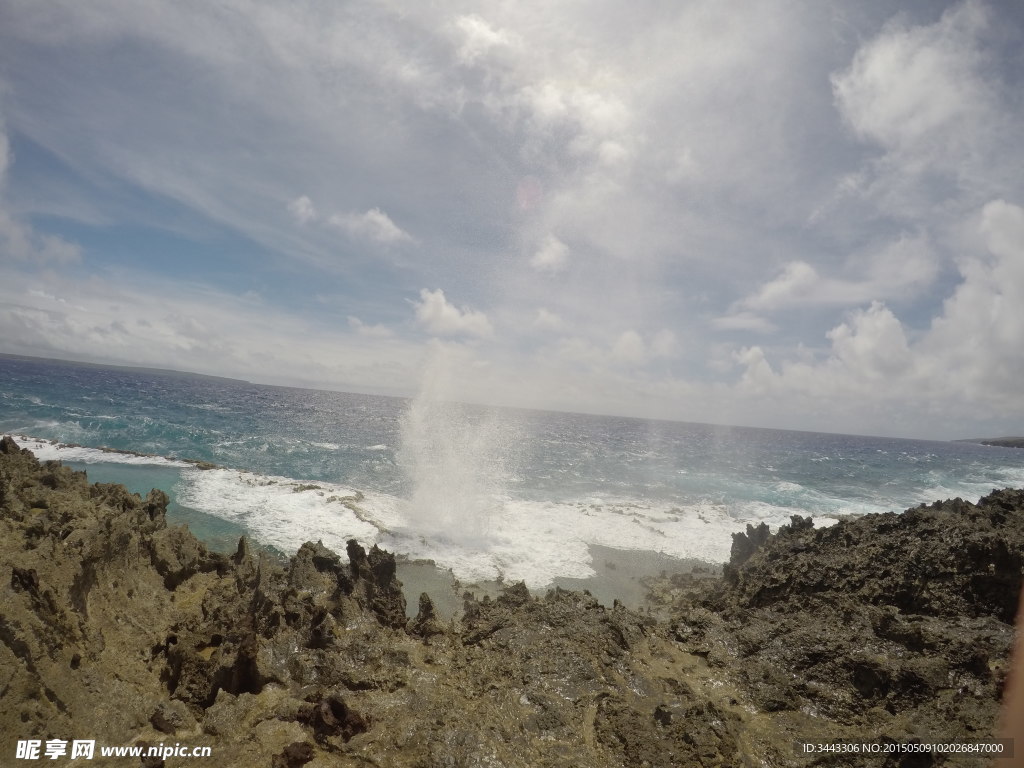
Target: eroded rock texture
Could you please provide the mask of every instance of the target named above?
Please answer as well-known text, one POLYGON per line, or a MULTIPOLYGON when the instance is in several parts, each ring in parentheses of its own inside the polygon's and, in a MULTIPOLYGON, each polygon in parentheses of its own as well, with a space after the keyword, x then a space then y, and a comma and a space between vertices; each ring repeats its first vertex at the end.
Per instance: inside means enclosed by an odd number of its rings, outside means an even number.
POLYGON ((317 543, 307 543, 286 563, 241 541, 234 556, 211 553, 185 529, 166 526, 166 496, 156 490, 143 499, 116 485, 90 485, 83 473, 35 459, 7 437, 0 444, 0 763, 11 762, 18 738, 95 739, 104 745, 177 742, 212 746, 215 766, 724 766, 809 764, 792 749, 795 738, 966 738, 992 735, 1008 652, 1015 591, 1020 588, 1024 494, 1004 490, 973 506, 960 501, 816 529, 799 519, 775 536, 754 529, 738 538, 726 579, 668 575, 653 585, 655 613, 604 608, 587 594, 555 590, 539 599, 517 584, 495 599, 467 597, 460 621, 440 621, 428 596, 421 597, 417 617, 409 622, 391 554, 350 541, 344 558, 317 543))

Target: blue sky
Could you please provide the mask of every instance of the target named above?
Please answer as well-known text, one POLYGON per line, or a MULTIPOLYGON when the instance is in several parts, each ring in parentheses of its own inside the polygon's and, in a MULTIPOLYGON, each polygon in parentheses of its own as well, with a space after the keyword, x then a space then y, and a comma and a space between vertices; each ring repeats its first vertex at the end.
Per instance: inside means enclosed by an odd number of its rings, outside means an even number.
POLYGON ((1024 432, 1024 21, 1018 2, 770 2, 589 3, 195 2, 0 0, 0 352, 177 368, 273 383, 413 395, 428 372, 444 396, 500 404, 815 430, 943 438, 1024 432))

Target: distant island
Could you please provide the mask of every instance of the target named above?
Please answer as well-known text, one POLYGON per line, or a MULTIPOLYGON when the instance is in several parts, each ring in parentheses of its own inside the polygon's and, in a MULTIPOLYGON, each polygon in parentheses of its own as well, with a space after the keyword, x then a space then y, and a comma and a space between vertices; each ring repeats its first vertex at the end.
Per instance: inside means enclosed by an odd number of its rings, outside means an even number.
POLYGON ((957 440, 956 442, 964 442, 977 443, 989 446, 1017 448, 1024 448, 1024 437, 1001 437, 997 438, 978 438, 957 440))

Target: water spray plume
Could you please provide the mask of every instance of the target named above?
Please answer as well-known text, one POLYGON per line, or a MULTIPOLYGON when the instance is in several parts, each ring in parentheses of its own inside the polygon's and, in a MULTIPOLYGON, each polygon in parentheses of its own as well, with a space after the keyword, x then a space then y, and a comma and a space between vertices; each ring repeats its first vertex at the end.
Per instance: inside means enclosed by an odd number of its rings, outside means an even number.
POLYGON ((450 352, 439 346, 434 351, 424 370, 420 390, 409 406, 401 425, 401 445, 397 458, 408 478, 411 488, 405 515, 411 528, 424 535, 465 544, 483 540, 496 533, 492 528, 505 484, 504 451, 508 438, 499 427, 495 418, 481 409, 453 401, 453 377, 457 365, 450 352))

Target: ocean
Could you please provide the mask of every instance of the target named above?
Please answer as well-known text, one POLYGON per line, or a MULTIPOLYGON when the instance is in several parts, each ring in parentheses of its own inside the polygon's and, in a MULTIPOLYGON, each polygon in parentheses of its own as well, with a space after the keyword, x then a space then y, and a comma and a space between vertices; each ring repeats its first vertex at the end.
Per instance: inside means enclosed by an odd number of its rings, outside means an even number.
POLYGON ((342 553, 349 538, 381 546, 403 557, 406 578, 425 579, 415 562, 429 560, 460 584, 523 580, 534 590, 554 585, 590 587, 608 598, 629 590, 628 581, 681 561, 719 563, 728 560, 732 533, 765 521, 773 530, 794 515, 811 516, 817 526, 832 525, 840 516, 893 511, 956 496, 974 501, 994 488, 1024 486, 1024 450, 974 444, 828 434, 460 405, 422 397, 410 399, 260 385, 215 378, 0 356, 0 430, 44 459, 55 459, 88 472, 91 481, 123 483, 138 494, 157 486, 170 494, 169 521, 184 522, 213 549, 233 550, 240 535, 289 555, 305 542, 318 540, 342 553))

